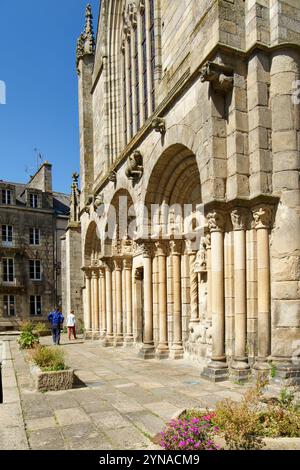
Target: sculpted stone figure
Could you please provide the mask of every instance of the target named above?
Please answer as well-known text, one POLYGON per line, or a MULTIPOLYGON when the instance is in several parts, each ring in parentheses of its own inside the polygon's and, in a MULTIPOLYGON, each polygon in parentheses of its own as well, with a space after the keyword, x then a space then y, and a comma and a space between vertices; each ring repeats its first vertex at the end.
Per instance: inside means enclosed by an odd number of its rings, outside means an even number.
POLYGON ((142 156, 140 151, 136 150, 137 151, 134 151, 132 155, 129 156, 125 173, 126 173, 127 178, 132 179, 130 180, 142 178, 141 177, 143 173, 143 161, 142 156))

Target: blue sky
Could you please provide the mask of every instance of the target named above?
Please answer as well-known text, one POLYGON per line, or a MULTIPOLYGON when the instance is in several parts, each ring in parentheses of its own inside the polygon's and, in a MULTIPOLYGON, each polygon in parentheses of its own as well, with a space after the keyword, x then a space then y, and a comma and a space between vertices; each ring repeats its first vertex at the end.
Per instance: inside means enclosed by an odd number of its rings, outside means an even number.
MULTIPOLYGON (((36 147, 45 159, 53 163, 53 178, 54 190, 68 193, 70 189, 72 172, 79 169, 79 142, 77 96, 77 77, 75 67, 75 54, 77 38, 84 27, 84 11, 88 0, 13 0, 0 0, 0 80, 5 81, 7 94, 6 105, 0 105, 0 179, 23 183, 36 171, 37 159, 34 151, 36 147)), ((99 0, 91 0, 94 16, 94 29, 96 34, 99 0)))

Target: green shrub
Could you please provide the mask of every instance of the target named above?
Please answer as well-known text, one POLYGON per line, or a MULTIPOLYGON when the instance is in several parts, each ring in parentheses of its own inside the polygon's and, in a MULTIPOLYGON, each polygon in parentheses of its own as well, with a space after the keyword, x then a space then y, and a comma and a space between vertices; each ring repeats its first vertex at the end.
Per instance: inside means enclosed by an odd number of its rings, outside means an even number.
MULTIPOLYGON (((300 437, 300 405, 296 403, 294 394, 291 389, 286 387, 281 390, 277 398, 274 397, 265 399, 262 394, 269 380, 262 376, 257 378, 256 386, 247 390, 239 402, 228 399, 223 400, 217 403, 215 412, 212 419, 214 429, 218 429, 219 435, 223 437, 229 449, 234 450, 242 450, 259 449, 263 447, 263 437, 300 437), (264 408, 262 408, 262 403, 265 403, 264 408)), ((196 410, 188 410, 184 415, 184 419, 201 418, 203 412, 196 410)))
POLYGON ((35 364, 39 366, 43 371, 59 371, 68 369, 65 363, 65 359, 63 350, 54 347, 38 346, 32 353, 31 357, 35 364))
POLYGON ((20 326, 20 329, 21 333, 24 332, 33 332, 35 327, 34 323, 30 321, 23 321, 20 326))
POLYGON ((18 341, 19 344, 21 349, 31 349, 35 347, 39 342, 39 340, 38 336, 32 331, 24 329, 26 330, 22 331, 21 332, 20 337, 18 341))
POLYGON ((226 443, 230 450, 242 450, 259 449, 263 447, 263 443, 260 430, 261 425, 260 422, 256 407, 258 403, 258 394, 257 389, 252 389, 247 391, 240 402, 233 401, 232 399, 226 399, 217 403, 216 408, 216 412, 214 420, 215 425, 220 429, 220 433, 224 438, 226 443))
POLYGON ((40 336, 47 333, 48 331, 48 329, 45 323, 39 322, 34 325, 34 332, 39 336, 40 336))

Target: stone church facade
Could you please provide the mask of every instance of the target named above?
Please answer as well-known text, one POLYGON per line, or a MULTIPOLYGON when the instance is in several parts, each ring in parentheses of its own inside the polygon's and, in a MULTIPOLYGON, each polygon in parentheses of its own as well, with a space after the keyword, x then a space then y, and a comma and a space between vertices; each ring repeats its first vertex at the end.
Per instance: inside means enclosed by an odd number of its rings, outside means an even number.
POLYGON ((85 28, 77 43, 81 165, 81 193, 75 188, 73 215, 74 230, 80 231, 81 245, 82 293, 86 332, 107 346, 134 346, 143 358, 181 358, 185 356, 199 361, 203 375, 211 380, 233 379, 245 380, 251 370, 268 370, 274 363, 279 378, 299 377, 300 312, 299 283, 300 267, 299 102, 297 94, 300 66, 300 3, 295 0, 101 0, 97 39, 94 39, 91 8, 87 7, 85 28), (191 208, 188 217, 183 216, 185 207, 191 208))

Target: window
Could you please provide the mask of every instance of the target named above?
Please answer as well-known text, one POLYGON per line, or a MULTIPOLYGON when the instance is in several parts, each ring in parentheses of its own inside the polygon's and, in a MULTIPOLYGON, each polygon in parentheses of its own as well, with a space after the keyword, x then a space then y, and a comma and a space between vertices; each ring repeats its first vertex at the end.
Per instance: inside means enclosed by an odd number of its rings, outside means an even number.
POLYGON ((129 40, 128 46, 129 54, 129 66, 128 70, 129 80, 129 101, 130 121, 130 138, 134 137, 133 136, 133 103, 132 99, 133 99, 132 95, 133 91, 132 84, 132 69, 131 52, 132 48, 131 45, 131 41, 129 40))
POLYGON ((12 191, 9 189, 2 189, 1 194, 2 192, 2 204, 9 205, 13 204, 12 203, 12 191))
POLYGON ((30 207, 34 208, 38 208, 38 195, 36 194, 30 193, 30 207))
POLYGON ((4 258, 2 262, 3 264, 3 281, 6 282, 14 282, 14 259, 12 258, 4 258))
POLYGON ((40 295, 35 295, 37 296, 30 296, 30 315, 32 316, 36 316, 41 315, 42 311, 42 300, 40 295))
POLYGON ((2 243, 5 245, 12 245, 13 241, 13 227, 9 225, 2 225, 2 243))
POLYGON ((139 82, 139 73, 138 52, 138 31, 136 27, 135 32, 135 47, 134 54, 135 74, 135 84, 136 104, 136 120, 137 130, 139 130, 140 126, 140 108, 139 99, 140 101, 139 87, 140 83, 139 82))
POLYGON ((147 54, 146 21, 146 17, 145 10, 142 15, 142 55, 143 61, 142 59, 143 67, 142 73, 143 77, 143 101, 144 115, 144 119, 147 120, 148 116, 148 88, 147 67, 147 54))
POLYGON ((30 245, 39 245, 40 243, 40 230, 36 228, 30 228, 30 245))
POLYGON ((150 26, 149 32, 150 40, 150 48, 151 70, 151 102, 152 112, 154 112, 155 108, 155 39, 154 18, 154 0, 149 0, 149 4, 150 26))
POLYGON ((11 316, 15 316, 15 296, 11 295, 4 295, 3 300, 3 305, 4 315, 9 317, 11 316))
POLYGON ((123 115, 124 123, 124 130, 125 142, 125 146, 127 143, 127 102, 126 83, 126 61, 125 52, 123 55, 123 111, 124 117, 123 115))
POLYGON ((31 280, 41 280, 41 264, 40 260, 29 260, 29 275, 31 280))

